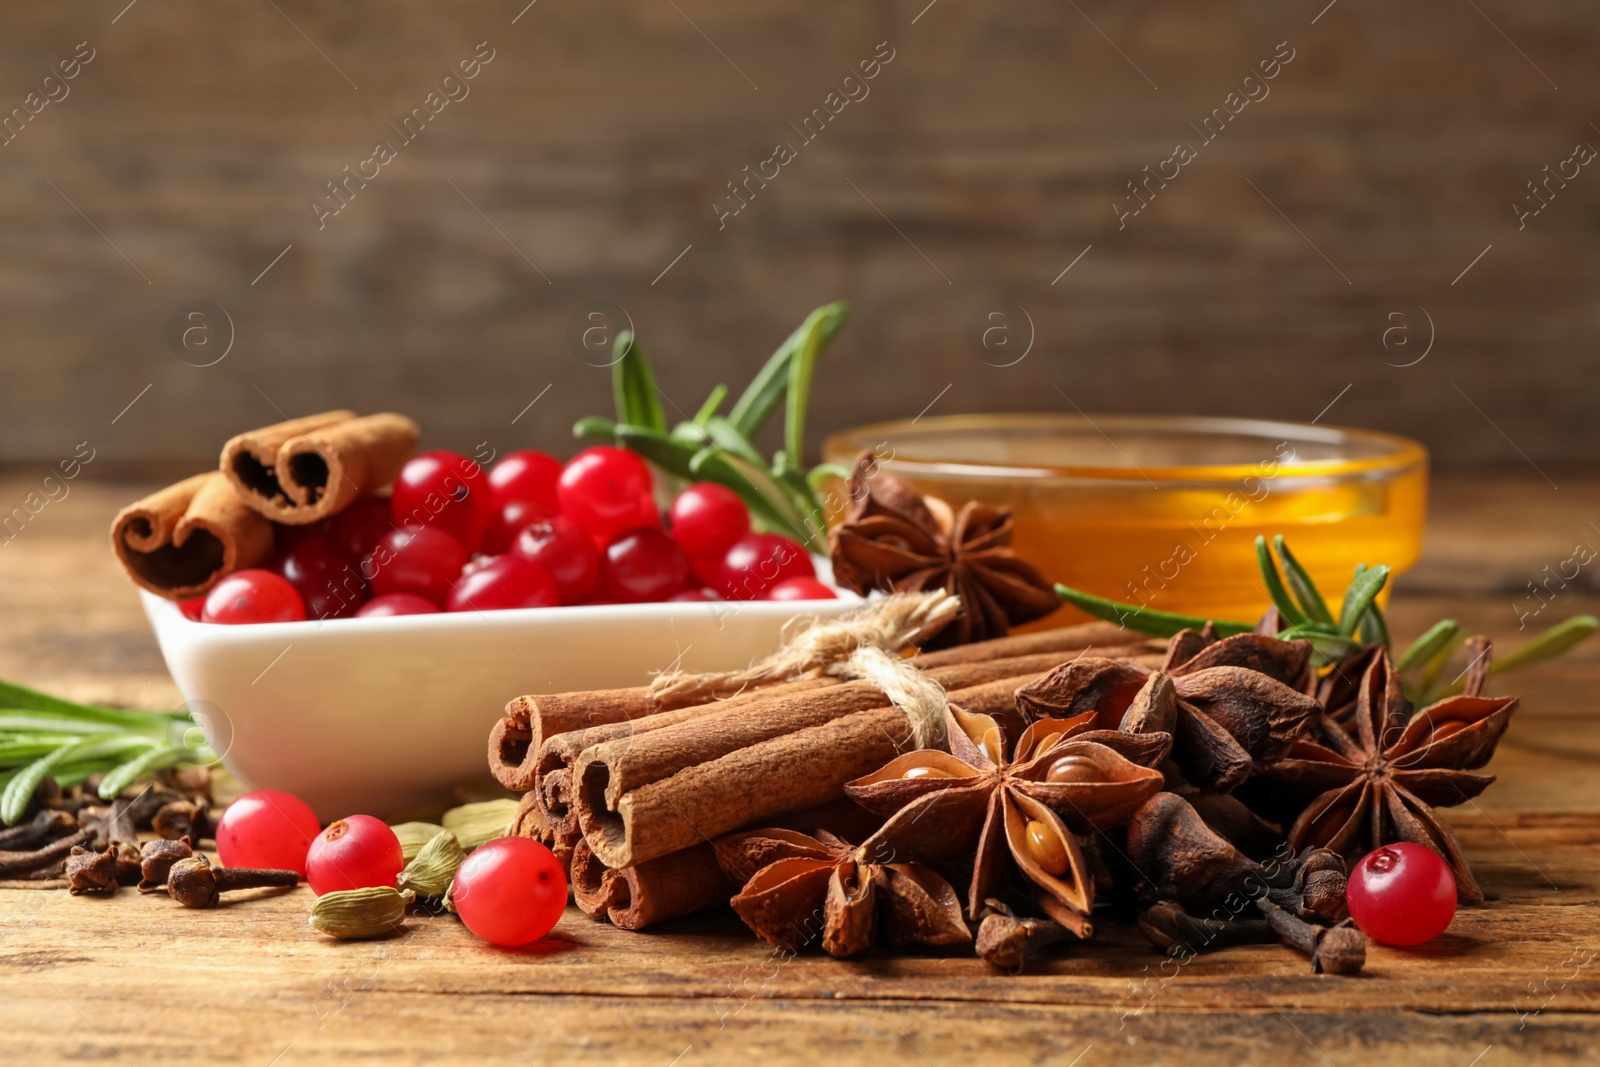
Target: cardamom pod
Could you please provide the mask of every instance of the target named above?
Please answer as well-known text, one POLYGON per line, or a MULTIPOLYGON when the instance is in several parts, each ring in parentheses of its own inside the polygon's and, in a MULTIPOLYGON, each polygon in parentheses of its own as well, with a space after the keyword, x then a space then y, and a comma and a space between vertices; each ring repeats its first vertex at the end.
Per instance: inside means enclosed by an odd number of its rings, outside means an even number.
POLYGON ((390 826, 399 840, 402 848, 403 862, 410 863, 424 846, 438 834, 444 830, 442 826, 425 822, 406 822, 390 826))
POLYGON ((397 879, 396 886, 402 891, 411 890, 424 899, 442 897, 450 887, 466 853, 454 834, 447 830, 440 830, 406 865, 397 879))
POLYGON ((452 809, 444 813, 441 820, 444 828, 453 832, 464 850, 468 852, 492 839, 508 835, 518 808, 518 801, 505 799, 466 804, 452 809))
POLYGON ((309 924, 315 929, 336 939, 357 939, 383 936, 399 929, 404 920, 407 905, 416 897, 414 893, 387 886, 380 886, 346 891, 333 891, 318 897, 311 910, 309 924))

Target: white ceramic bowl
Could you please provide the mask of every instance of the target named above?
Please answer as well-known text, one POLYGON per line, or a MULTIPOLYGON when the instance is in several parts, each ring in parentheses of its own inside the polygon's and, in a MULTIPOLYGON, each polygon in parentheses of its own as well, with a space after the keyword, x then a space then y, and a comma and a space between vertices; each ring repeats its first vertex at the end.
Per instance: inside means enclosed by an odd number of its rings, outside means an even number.
MULTIPOLYGON (((487 736, 509 700, 519 695, 640 685, 676 661, 687 671, 738 669, 776 649, 783 626, 796 615, 837 616, 861 601, 843 590, 838 600, 795 602, 650 603, 231 626, 190 622, 172 602, 144 593, 144 606, 171 674, 224 764, 249 787, 284 789, 305 799, 324 820, 358 812, 384 816, 449 793, 451 785, 487 774, 487 736)), ((818 577, 828 581, 826 560, 818 560, 818 577)))

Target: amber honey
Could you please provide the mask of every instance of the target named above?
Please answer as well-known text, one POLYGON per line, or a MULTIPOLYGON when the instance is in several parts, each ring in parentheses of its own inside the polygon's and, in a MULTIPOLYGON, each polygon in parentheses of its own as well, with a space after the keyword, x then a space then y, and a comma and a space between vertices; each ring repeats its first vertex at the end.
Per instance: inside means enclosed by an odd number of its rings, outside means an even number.
MULTIPOLYGON (((1336 609, 1356 563, 1386 563, 1399 574, 1418 558, 1426 503, 1427 457, 1421 446, 1403 438, 1357 430, 1247 420, 1103 416, 1008 415, 942 417, 867 427, 836 436, 825 444, 825 459, 847 466, 862 447, 876 451, 889 469, 911 480, 921 491, 956 504, 971 498, 1015 509, 1015 549, 1052 579, 1092 593, 1160 610, 1242 620, 1259 617, 1268 602, 1253 547, 1257 535, 1282 535, 1336 609)), ((1046 624, 1074 621, 1065 608, 1046 624)))

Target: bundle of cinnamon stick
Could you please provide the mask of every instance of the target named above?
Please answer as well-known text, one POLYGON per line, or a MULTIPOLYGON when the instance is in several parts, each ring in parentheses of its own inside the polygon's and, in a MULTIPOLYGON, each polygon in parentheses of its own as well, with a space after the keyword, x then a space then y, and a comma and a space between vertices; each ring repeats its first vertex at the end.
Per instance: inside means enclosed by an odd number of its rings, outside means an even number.
MULTIPOLYGON (((778 678, 734 690, 702 689, 686 695, 667 686, 525 696, 512 700, 488 739, 490 770, 505 787, 525 793, 513 831, 544 842, 571 868, 576 902, 586 911, 631 929, 726 902, 733 892, 716 862, 713 842, 723 834, 758 824, 839 830, 845 784, 916 746, 907 714, 872 680, 848 680, 812 672, 801 678, 778 678), (809 816, 821 806, 831 821, 809 816)), ((994 716, 1013 737, 1025 723, 1014 699, 1016 689, 1086 652, 1155 667, 1165 647, 1107 623, 1092 623, 959 646, 908 660, 961 708, 994 716)))
POLYGON ((411 419, 393 413, 363 417, 341 410, 287 421, 230 438, 222 450, 219 469, 196 475, 125 507, 114 519, 111 536, 115 553, 132 580, 149 591, 176 601, 202 596, 228 574, 265 563, 274 551, 274 524, 305 525, 335 514, 358 498, 389 486, 414 451, 420 431, 411 419))

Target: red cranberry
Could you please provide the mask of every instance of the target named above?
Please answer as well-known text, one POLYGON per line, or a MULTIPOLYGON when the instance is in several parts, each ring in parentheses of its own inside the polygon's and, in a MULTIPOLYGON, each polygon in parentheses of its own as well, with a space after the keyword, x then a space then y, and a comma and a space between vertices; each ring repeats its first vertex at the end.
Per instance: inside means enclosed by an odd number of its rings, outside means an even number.
POLYGON ((763 599, 771 588, 789 578, 815 577, 815 571, 809 556, 801 545, 780 535, 765 533, 752 533, 735 542, 724 556, 718 575, 720 590, 728 599, 739 600, 763 599))
POLYGON ((362 566, 362 573, 369 581, 374 594, 411 593, 442 606, 451 588, 468 560, 467 552, 457 540, 437 527, 423 526, 392 530, 382 538, 362 566))
POLYGON ((838 599, 835 591, 814 578, 799 577, 787 579, 776 584, 767 592, 766 599, 776 601, 790 601, 838 599))
POLYGON ((750 519, 744 503, 735 492, 717 483, 702 482, 691 485, 677 496, 670 509, 671 532, 673 537, 691 558, 722 557, 730 546, 749 531, 750 519))
POLYGON ((281 559, 278 570, 296 589, 304 600, 308 619, 332 619, 352 617, 368 596, 368 590, 357 566, 332 553, 327 547, 323 535, 314 535, 302 540, 281 559))
POLYGON ((356 613, 357 617, 368 618, 440 613, 440 608, 433 602, 422 597, 407 593, 394 593, 375 597, 365 603, 356 613))
POLYGON ((558 512, 557 483, 563 467, 560 461, 546 453, 532 450, 518 450, 507 454, 494 465, 488 475, 492 499, 499 507, 515 501, 530 505, 529 519, 551 516, 558 512))
POLYGON ((600 556, 591 538, 566 516, 556 515, 529 524, 517 535, 513 551, 542 565, 555 583, 562 604, 576 604, 589 596, 597 586, 600 570, 600 556))
POLYGON ((556 606, 559 602, 555 584, 540 565, 516 553, 494 557, 460 578, 449 595, 446 607, 447 611, 491 610, 556 606))
POLYGON ((671 537, 657 527, 641 527, 622 533, 608 545, 601 562, 601 580, 604 593, 618 602, 631 603, 663 600, 687 587, 694 577, 688 559, 671 537))
POLYGON ((484 473, 475 462, 454 452, 436 450, 419 454, 405 464, 395 482, 390 513, 395 524, 437 527, 452 536, 469 551, 477 547, 492 514, 491 493, 484 473))
POLYGON ((633 527, 656 525, 660 519, 653 502, 651 474, 644 461, 634 453, 610 446, 597 446, 578 452, 562 471, 557 488, 560 510, 598 542, 609 543, 618 534, 633 527))
POLYGON ((381 537, 395 527, 390 514, 390 501, 384 497, 368 496, 356 500, 330 520, 324 541, 330 552, 352 564, 359 565, 372 551, 381 537))

